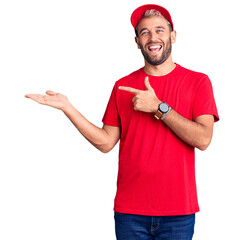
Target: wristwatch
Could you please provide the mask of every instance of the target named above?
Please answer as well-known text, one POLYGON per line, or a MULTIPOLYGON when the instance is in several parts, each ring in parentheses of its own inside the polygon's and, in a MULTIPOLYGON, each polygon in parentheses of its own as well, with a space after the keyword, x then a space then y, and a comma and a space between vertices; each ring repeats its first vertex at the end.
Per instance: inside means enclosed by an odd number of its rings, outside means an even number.
POLYGON ((171 109, 169 105, 167 103, 163 102, 159 104, 158 109, 155 114, 155 116, 154 114, 155 118, 163 120, 161 119, 164 119, 167 115, 168 113, 171 109))

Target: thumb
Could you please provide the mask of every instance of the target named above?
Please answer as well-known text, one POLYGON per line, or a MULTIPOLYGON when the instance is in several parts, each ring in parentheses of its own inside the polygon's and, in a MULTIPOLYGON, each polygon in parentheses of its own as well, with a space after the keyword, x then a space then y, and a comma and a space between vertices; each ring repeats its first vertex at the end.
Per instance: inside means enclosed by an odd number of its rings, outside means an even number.
POLYGON ((145 85, 148 91, 154 91, 154 90, 151 86, 149 81, 149 77, 146 77, 145 80, 145 85))
POLYGON ((57 94, 57 93, 50 90, 47 90, 46 93, 47 95, 51 95, 52 96, 57 94))

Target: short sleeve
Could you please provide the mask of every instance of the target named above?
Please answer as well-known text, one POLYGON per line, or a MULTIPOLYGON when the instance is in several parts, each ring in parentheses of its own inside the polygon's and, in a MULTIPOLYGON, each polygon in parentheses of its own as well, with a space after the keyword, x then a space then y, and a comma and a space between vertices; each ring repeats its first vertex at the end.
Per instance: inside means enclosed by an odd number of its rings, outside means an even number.
POLYGON ((214 116, 214 120, 216 123, 219 119, 219 117, 215 100, 212 85, 210 80, 208 76, 204 75, 199 81, 196 87, 195 94, 192 107, 192 115, 193 119, 197 118, 199 116, 207 114, 212 115, 214 116))
POLYGON ((102 121, 104 124, 113 126, 120 127, 120 117, 119 117, 117 105, 116 100, 116 93, 118 88, 116 82, 115 84, 112 91, 109 101, 107 105, 107 107, 103 117, 102 121))

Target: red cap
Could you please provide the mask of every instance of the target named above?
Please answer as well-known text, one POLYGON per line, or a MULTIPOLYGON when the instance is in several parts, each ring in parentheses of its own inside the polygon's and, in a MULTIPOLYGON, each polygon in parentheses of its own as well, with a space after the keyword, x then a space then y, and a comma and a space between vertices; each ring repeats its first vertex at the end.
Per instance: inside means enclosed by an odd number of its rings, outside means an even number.
POLYGON ((135 29, 139 21, 146 11, 149 10, 154 9, 160 12, 162 15, 164 17, 171 23, 173 31, 174 29, 174 28, 170 13, 164 8, 158 5, 153 4, 149 4, 141 6, 134 10, 134 11, 131 16, 131 23, 135 29))

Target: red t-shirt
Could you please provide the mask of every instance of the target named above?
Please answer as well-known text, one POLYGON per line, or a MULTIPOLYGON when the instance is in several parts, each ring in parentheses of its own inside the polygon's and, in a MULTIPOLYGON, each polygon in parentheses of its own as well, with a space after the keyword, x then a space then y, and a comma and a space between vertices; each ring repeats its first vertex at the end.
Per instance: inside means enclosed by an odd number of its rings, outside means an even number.
POLYGON ((120 127, 121 131, 119 154, 119 166, 117 184, 117 191, 114 204, 114 211, 133 214, 153 216, 182 215, 186 215, 195 213, 199 211, 197 196, 195 176, 195 157, 194 148, 180 139, 161 121, 156 119, 153 114, 134 110, 134 106, 132 100, 134 94, 124 91, 118 89, 119 86, 127 86, 142 90, 147 90, 144 83, 146 75, 149 77, 149 81, 157 96, 161 100, 165 102, 181 115, 186 118, 192 120, 201 115, 208 114, 214 115, 215 121, 219 120, 211 83, 207 75, 186 69, 177 64, 173 71, 166 75, 162 76, 151 76, 146 74, 143 68, 136 71, 116 82, 114 87, 105 113, 103 119, 103 124, 120 127))

